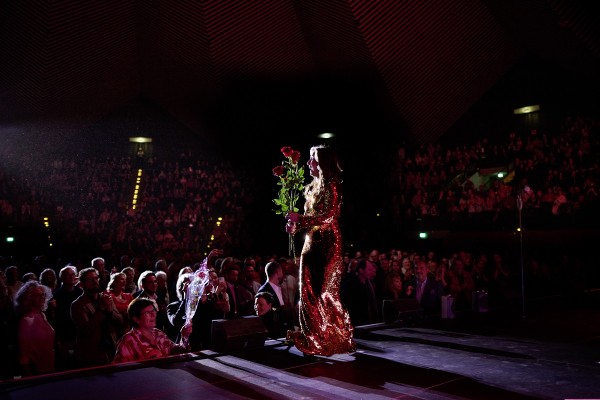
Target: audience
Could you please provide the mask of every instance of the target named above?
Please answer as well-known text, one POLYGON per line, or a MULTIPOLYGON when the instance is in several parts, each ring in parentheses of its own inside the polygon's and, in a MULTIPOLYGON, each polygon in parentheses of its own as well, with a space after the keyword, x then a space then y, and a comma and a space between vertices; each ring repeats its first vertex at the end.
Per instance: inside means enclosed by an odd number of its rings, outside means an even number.
MULTIPOLYGON (((160 294, 165 307, 175 297, 178 272, 201 258, 211 234, 215 242, 238 248, 245 198, 251 195, 249 178, 222 163, 184 153, 177 160, 148 159, 138 210, 123 216, 124 199, 136 171, 130 157, 89 158, 82 162, 58 160, 31 172, 34 176, 22 188, 0 176, 2 220, 16 225, 38 221, 48 214, 55 227, 65 227, 55 231, 54 240, 74 252, 72 262, 59 271, 60 286, 53 292, 54 313, 45 312, 56 333, 56 370, 74 368, 69 356, 75 349, 78 358, 93 342, 104 348, 113 347, 95 360, 82 361, 81 366, 104 364, 114 356, 114 344, 121 334, 115 326, 125 327, 123 308, 109 287, 110 306, 98 293, 105 288, 106 263, 125 273, 125 287, 121 294, 143 291, 152 294, 150 289, 135 285, 145 270, 165 271, 167 294, 160 294), (77 282, 75 274, 90 257, 100 279, 97 285, 89 280, 77 282), (91 305, 86 316, 79 302, 88 297, 91 305), (216 229, 211 219, 215 213, 224 217, 216 229), (82 201, 94 207, 81 209, 82 201)), ((392 215, 389 222, 408 230, 418 223, 448 229, 513 229, 517 195, 521 197, 528 227, 552 228, 570 224, 594 223, 587 216, 598 205, 598 141, 593 134, 598 122, 583 118, 569 118, 554 137, 535 131, 511 134, 496 143, 483 138, 469 145, 446 147, 436 144, 400 149, 395 171, 397 179, 391 189, 392 215), (510 178, 479 181, 475 172, 483 161, 507 165, 510 178)), ((368 248, 345 253, 344 263, 347 267, 341 289, 355 325, 380 321, 381 301, 417 295, 417 286, 422 282, 436 287, 421 294, 421 300, 432 294, 453 294, 458 310, 469 310, 473 290, 489 291, 490 304, 500 306, 518 300, 520 280, 513 252, 493 249, 470 252, 463 249, 446 249, 444 254, 425 251, 368 248)), ((212 301, 215 318, 251 315, 260 282, 267 283, 265 264, 257 256, 225 257, 214 263, 228 284, 218 284, 217 271, 211 272, 211 289, 205 298, 212 301)), ((547 254, 531 254, 525 264, 528 288, 536 295, 570 293, 598 283, 598 275, 582 253, 566 261, 558 247, 547 254)), ((40 281, 52 289, 52 268, 47 268, 48 261, 31 263, 2 259, 0 294, 3 352, 15 358, 17 324, 10 304, 25 281, 39 273, 40 281)), ((284 281, 279 281, 284 307, 296 304, 297 289, 295 260, 281 261, 279 256, 271 254, 263 259, 283 264, 284 281)), ((19 375, 7 364, 2 365, 2 375, 19 375)), ((428 313, 435 315, 438 302, 431 300, 428 313)), ((170 331, 171 323, 162 327, 177 340, 178 331, 170 331)), ((208 340, 205 333, 197 348, 205 347, 208 340)), ((164 290, 163 276, 160 288, 153 289, 155 295, 164 290)))
POLYGON ((126 275, 122 272, 116 272, 111 275, 107 285, 107 289, 105 293, 111 296, 114 305, 117 311, 121 313, 124 322, 122 331, 117 333, 117 337, 121 337, 129 328, 127 312, 127 309, 129 305, 134 298, 131 293, 126 293, 124 290, 126 282, 126 275))
POLYGON ((83 269, 79 273, 79 278, 83 292, 71 305, 71 316, 76 328, 76 344, 75 359, 80 367, 87 367, 103 365, 110 363, 114 356, 118 332, 122 332, 126 323, 114 303, 111 295, 105 294, 100 288, 98 272, 92 267, 83 269))
POLYGON ((56 303, 56 307, 55 316, 53 322, 56 333, 56 362, 57 370, 65 370, 72 369, 74 365, 73 355, 76 349, 76 328, 73 320, 71 317, 71 304, 84 292, 81 288, 76 286, 78 280, 76 267, 70 264, 63 267, 59 272, 59 276, 60 286, 53 292, 53 298, 56 303))
POLYGON ((284 313, 282 309, 275 307, 275 298, 271 292, 259 291, 255 297, 254 310, 255 308, 256 315, 260 317, 268 333, 268 337, 274 339, 285 338, 288 330, 293 330, 293 326, 291 324, 288 316, 284 313))
POLYGON ((156 320, 158 309, 155 301, 151 299, 143 297, 138 297, 131 302, 128 309, 129 322, 133 328, 120 338, 116 348, 116 352, 112 361, 114 363, 121 363, 133 361, 139 361, 158 358, 181 353, 188 351, 188 345, 187 340, 192 332, 192 324, 187 324, 182 327, 181 332, 181 341, 178 343, 173 342, 164 332, 156 328, 156 320))
POLYGON ((44 313, 52 296, 51 289, 34 280, 28 280, 18 291, 15 296, 14 303, 15 311, 19 319, 18 324, 18 361, 21 376, 28 376, 49 373, 55 371, 55 355, 54 351, 55 331, 46 318, 44 313))

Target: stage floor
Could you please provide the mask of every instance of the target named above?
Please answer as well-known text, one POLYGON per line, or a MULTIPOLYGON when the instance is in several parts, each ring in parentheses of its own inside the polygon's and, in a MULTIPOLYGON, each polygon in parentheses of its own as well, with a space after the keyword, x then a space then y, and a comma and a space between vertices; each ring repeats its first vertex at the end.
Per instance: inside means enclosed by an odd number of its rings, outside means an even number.
POLYGON ((487 399, 600 399, 600 310, 595 306, 539 311, 529 317, 511 315, 515 309, 499 316, 491 313, 452 320, 434 320, 410 326, 380 324, 356 329, 357 352, 329 357, 307 357, 279 341, 267 341, 263 347, 227 354, 208 351, 141 363, 134 363, 5 382, 0 387, 0 399, 114 400, 121 399, 360 399, 487 399))

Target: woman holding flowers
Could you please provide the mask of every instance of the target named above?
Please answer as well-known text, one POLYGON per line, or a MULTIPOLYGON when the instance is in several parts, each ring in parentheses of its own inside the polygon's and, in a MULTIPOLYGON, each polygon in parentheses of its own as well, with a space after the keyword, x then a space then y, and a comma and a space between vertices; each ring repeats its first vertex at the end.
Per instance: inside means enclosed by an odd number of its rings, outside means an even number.
POLYGON ((304 189, 305 202, 303 216, 293 210, 287 213, 286 231, 292 235, 299 230, 306 231, 305 239, 300 258, 299 288, 300 292, 299 311, 299 319, 300 331, 288 331, 287 337, 301 351, 306 354, 329 355, 356 351, 353 339, 353 328, 347 311, 340 301, 339 289, 344 267, 342 257, 342 240, 338 219, 340 215, 342 202, 341 183, 342 185, 341 170, 337 156, 331 147, 320 145, 310 148, 310 158, 307 164, 312 180, 304 189))

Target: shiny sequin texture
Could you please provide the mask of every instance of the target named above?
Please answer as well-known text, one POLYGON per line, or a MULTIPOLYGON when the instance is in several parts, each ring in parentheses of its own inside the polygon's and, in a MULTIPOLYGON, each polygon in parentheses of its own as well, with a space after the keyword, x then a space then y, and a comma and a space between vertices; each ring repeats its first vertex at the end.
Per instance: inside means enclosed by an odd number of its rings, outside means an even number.
POLYGON ((288 331, 288 340, 293 341, 296 348, 304 353, 327 356, 355 351, 356 347, 353 338, 353 329, 348 312, 341 304, 339 290, 343 271, 342 254, 342 239, 338 220, 341 208, 341 182, 331 181, 326 184, 324 195, 317 199, 312 207, 307 206, 304 215, 300 217, 298 228, 306 230, 306 235, 300 259, 300 288, 299 317, 300 331, 288 331))

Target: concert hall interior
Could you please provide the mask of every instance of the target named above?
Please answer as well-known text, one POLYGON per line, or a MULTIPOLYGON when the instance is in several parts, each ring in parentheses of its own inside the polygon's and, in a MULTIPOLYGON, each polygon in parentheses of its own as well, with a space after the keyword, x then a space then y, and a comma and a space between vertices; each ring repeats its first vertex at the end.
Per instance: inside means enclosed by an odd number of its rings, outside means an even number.
MULTIPOLYGON (((583 0, 469 0, 421 2, 378 0, 147 1, 143 0, 4 0, 0 10, 0 399, 45 398, 181 399, 200 396, 212 399, 600 399, 600 258, 595 251, 600 233, 600 25, 592 4, 583 0), (351 320, 356 351, 329 356, 304 354, 284 332, 301 330, 299 312, 302 252, 312 244, 311 230, 289 235, 278 202, 285 179, 275 171, 297 150, 304 186, 310 184, 310 147, 323 144, 337 152, 341 168, 338 249, 340 302, 351 320), (155 325, 167 346, 141 360, 122 350, 126 338, 149 333, 155 325), (157 308, 127 310, 137 296, 153 299, 157 308), (271 279, 267 264, 281 266, 281 277, 271 279), (255 294, 265 288, 279 288, 260 300, 255 294), (206 292, 190 294, 200 278, 206 292), (90 295, 95 306, 78 301, 90 295)), ((301 189, 297 205, 301 218, 307 193, 301 189)), ((319 194, 315 201, 329 202, 328 194, 319 194)))

